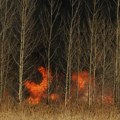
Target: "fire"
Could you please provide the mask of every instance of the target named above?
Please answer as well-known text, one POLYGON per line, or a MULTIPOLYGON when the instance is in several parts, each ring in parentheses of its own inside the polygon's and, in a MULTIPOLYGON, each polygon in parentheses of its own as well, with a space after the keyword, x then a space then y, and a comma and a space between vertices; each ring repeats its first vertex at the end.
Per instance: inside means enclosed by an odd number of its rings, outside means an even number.
MULTIPOLYGON (((55 82, 52 76, 52 72, 47 69, 43 67, 39 67, 38 70, 41 75, 42 75, 42 79, 40 83, 39 84, 35 84, 37 83, 30 81, 32 80, 28 80, 25 82, 25 86, 28 90, 30 94, 29 98, 27 99, 29 104, 34 104, 32 105, 39 104, 42 100, 47 98, 47 96, 46 92, 48 88, 48 79, 51 86, 52 81, 53 82, 55 82)), ((88 97, 88 85, 90 82, 91 87, 96 87, 92 84, 93 80, 93 77, 89 75, 89 72, 87 71, 83 71, 79 72, 73 72, 71 78, 72 76, 72 80, 75 84, 73 84, 71 91, 72 95, 73 93, 73 98, 76 91, 76 86, 77 84, 79 92, 80 100, 86 101, 87 103, 88 97)), ((62 94, 52 93, 50 93, 50 97, 49 95, 50 101, 55 102, 57 102, 63 99, 60 98, 64 98, 62 96, 62 94)), ((110 93, 108 96, 108 94, 105 96, 103 96, 103 103, 106 104, 113 104, 113 97, 110 93)), ((57 91, 60 91, 59 85, 55 87, 57 88, 57 91)), ((60 77, 62 76, 56 78, 59 80, 61 80, 60 77)), ((96 99, 99 103, 100 97, 99 100, 96 99)), ((92 95, 92 90, 91 93, 92 95)), ((98 94, 97 96, 99 96, 98 94)))
POLYGON ((90 78, 89 73, 87 71, 83 71, 81 72, 77 72, 79 73, 75 72, 73 73, 72 76, 72 80, 76 82, 78 84, 79 90, 84 89, 87 84, 89 83, 89 78, 90 80, 90 84, 91 82, 93 79, 94 78, 90 78))
POLYGON ((44 96, 44 92, 48 89, 48 78, 50 80, 51 81, 52 80, 52 76, 51 72, 46 69, 43 67, 39 67, 38 70, 41 75, 42 73, 42 82, 38 84, 35 83, 30 81, 31 80, 27 80, 25 83, 25 87, 29 90, 30 96, 28 99, 28 102, 31 104, 36 104, 40 103, 41 100, 44 96), (49 78, 48 77, 48 73, 49 74, 49 78))
POLYGON ((50 95, 50 99, 53 101, 57 101, 59 99, 59 95, 54 93, 50 95))

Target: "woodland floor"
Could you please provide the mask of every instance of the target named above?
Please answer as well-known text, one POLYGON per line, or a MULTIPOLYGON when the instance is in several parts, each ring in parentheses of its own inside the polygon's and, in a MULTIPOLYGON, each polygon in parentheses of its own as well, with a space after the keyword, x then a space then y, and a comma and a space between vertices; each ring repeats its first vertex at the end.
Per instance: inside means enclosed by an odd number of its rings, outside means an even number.
POLYGON ((94 107, 88 110, 88 107, 84 106, 84 107, 79 106, 75 107, 76 106, 71 106, 66 108, 62 106, 62 105, 58 107, 58 105, 54 105, 50 106, 44 105, 35 106, 23 105, 22 107, 16 106, 11 106, 7 104, 5 104, 0 106, 0 120, 120 120, 120 110, 113 107, 108 106, 102 107, 104 108, 98 107, 94 107))

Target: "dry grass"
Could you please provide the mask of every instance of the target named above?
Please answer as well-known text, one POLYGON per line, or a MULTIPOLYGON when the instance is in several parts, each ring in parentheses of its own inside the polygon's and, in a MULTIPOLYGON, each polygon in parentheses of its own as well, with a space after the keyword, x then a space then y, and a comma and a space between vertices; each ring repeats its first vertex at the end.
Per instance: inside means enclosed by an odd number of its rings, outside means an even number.
POLYGON ((50 106, 44 105, 35 106, 23 105, 20 107, 18 105, 8 104, 2 104, 0 107, 0 120, 120 120, 120 117, 119 110, 116 109, 112 107, 107 106, 102 109, 99 107, 98 106, 88 110, 86 106, 80 106, 82 105, 74 106, 75 105, 66 108, 62 106, 54 105, 50 106))

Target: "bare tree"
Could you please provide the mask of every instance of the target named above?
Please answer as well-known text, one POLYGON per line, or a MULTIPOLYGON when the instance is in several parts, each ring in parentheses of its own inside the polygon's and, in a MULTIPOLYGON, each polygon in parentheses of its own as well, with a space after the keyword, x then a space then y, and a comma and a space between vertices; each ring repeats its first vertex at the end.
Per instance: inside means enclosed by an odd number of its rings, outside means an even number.
POLYGON ((4 96, 3 95, 5 91, 6 87, 6 81, 8 78, 8 72, 10 60, 10 55, 11 51, 10 46, 9 44, 12 37, 11 32, 12 25, 13 21, 14 13, 15 15, 15 10, 13 5, 13 1, 7 0, 0 0, 0 99, 1 101, 4 96))
MULTIPOLYGON (((77 37, 77 68, 78 76, 79 78, 79 73, 81 70, 80 65, 81 51, 81 41, 80 28, 80 16, 78 16, 78 22, 77 26, 79 26, 77 29, 78 34, 77 37)), ((76 91, 77 97, 77 101, 78 103, 79 95, 79 87, 78 82, 80 81, 77 81, 77 93, 76 91)), ((78 80, 79 80, 79 79, 78 78, 78 80)))
POLYGON ((90 52, 89 57, 90 55, 89 68, 90 72, 89 73, 90 75, 88 89, 88 100, 89 108, 93 101, 94 102, 95 100, 95 94, 96 92, 95 87, 92 87, 93 86, 95 86, 96 82, 96 78, 97 62, 97 58, 98 52, 97 50, 99 46, 98 41, 97 42, 99 30, 100 29, 102 28, 98 28, 100 23, 101 18, 98 16, 100 16, 100 12, 103 6, 101 5, 99 5, 99 0, 93 0, 92 3, 92 8, 89 6, 87 2, 86 3, 89 13, 89 18, 91 19, 88 19, 90 30, 90 52), (93 73, 93 78, 94 78, 93 82, 92 84, 93 84, 91 87, 91 82, 92 75, 93 73))
MULTIPOLYGON (((73 1, 75 0, 71 0, 70 3, 71 9, 71 13, 70 13, 68 18, 67 21, 68 24, 66 26, 66 33, 65 31, 66 37, 66 42, 65 40, 66 46, 66 54, 67 58, 66 62, 67 61, 66 76, 66 81, 65 96, 65 106, 66 106, 71 97, 71 77, 72 73, 71 75, 72 71, 72 52, 74 52, 73 48, 72 50, 73 43, 76 38, 76 34, 74 32, 75 30, 78 26, 77 27, 78 23, 77 25, 78 21, 78 17, 80 4, 81 2, 77 0, 73 1)), ((66 21, 65 22, 66 24, 66 21)))
POLYGON ((102 97, 101 96, 102 100, 101 102, 103 106, 104 95, 104 91, 105 79, 105 66, 106 52, 106 44, 105 33, 105 29, 104 25, 105 27, 105 22, 103 22, 103 28, 104 26, 103 30, 104 28, 103 35, 103 70, 102 83, 101 95, 102 97))
POLYGON ((36 1, 32 0, 34 1, 29 0, 25 0, 19 1, 20 0, 16 1, 17 10, 16 11, 16 25, 17 23, 15 30, 16 32, 14 34, 15 38, 18 43, 14 49, 16 49, 19 53, 19 59, 18 61, 17 57, 13 55, 15 59, 14 59, 19 68, 19 73, 18 77, 19 83, 18 98, 21 105, 23 98, 23 84, 25 79, 28 79, 25 76, 26 72, 34 65, 31 65, 29 62, 30 56, 32 53, 35 47, 37 46, 38 40, 36 38, 38 37, 37 33, 35 36, 34 34, 35 30, 35 26, 36 22, 33 18, 33 13, 34 15, 36 5, 36 1))
POLYGON ((119 56, 120 50, 120 42, 119 38, 120 30, 119 32, 120 26, 120 20, 119 16, 120 14, 119 10, 120 2, 119 0, 117 0, 116 5, 117 6, 116 15, 117 19, 116 17, 116 54, 115 69, 115 83, 114 81, 115 85, 114 87, 115 93, 115 100, 116 104, 115 102, 116 106, 119 102, 119 98, 120 100, 119 95, 119 90, 120 78, 119 73, 120 65, 119 67, 120 63, 120 54, 119 56))
POLYGON ((119 74, 118 85, 118 103, 120 106, 120 1, 118 0, 117 7, 117 27, 118 25, 117 30, 117 37, 116 41, 118 38, 119 44, 118 42, 119 50, 119 57, 118 55, 119 63, 119 72, 118 76, 119 74))
MULTIPOLYGON (((48 88, 47 95, 48 93, 47 102, 49 104, 50 88, 50 82, 51 84, 49 72, 51 70, 50 66, 51 68, 51 63, 54 59, 55 53, 56 55, 57 47, 55 46, 55 42, 58 37, 58 36, 60 33, 61 23, 60 19, 57 18, 60 18, 59 14, 61 6, 61 4, 60 0, 48 0, 48 4, 46 5, 44 10, 43 11, 43 12, 40 17, 41 25, 42 23, 43 38, 42 37, 43 41, 43 44, 45 48, 45 50, 47 61, 47 67, 48 71, 47 75, 48 79, 48 88), (50 51, 55 50, 52 52, 50 51), (59 21, 59 25, 58 23, 59 21)), ((58 43, 59 45, 59 42, 58 43)))

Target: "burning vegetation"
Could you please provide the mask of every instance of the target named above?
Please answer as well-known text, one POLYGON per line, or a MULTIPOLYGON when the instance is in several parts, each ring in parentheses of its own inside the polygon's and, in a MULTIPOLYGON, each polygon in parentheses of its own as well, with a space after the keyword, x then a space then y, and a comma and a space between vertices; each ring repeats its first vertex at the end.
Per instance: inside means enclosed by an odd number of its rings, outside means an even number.
MULTIPOLYGON (((26 80, 26 81, 24 85, 27 90, 28 90, 29 94, 28 98, 27 99, 28 103, 34 105, 39 104, 43 101, 41 100, 47 100, 48 96, 48 94, 47 92, 49 88, 54 83, 53 75, 51 69, 49 72, 48 69, 41 66, 39 67, 38 68, 39 74, 43 75, 42 76, 41 81, 40 83, 36 83, 32 80, 26 80), (49 87, 48 86, 48 81, 49 83, 49 87)), ((90 83, 91 89, 92 89, 97 86, 93 85, 94 81, 93 83, 94 79, 93 76, 90 76, 88 71, 82 71, 80 72, 73 72, 71 77, 72 79, 73 85, 71 87, 71 96, 74 96, 75 92, 75 89, 78 88, 77 91, 78 89, 78 94, 80 94, 79 99, 83 101, 83 102, 87 101, 88 97, 88 86, 90 83)), ((59 98, 60 100, 63 95, 62 95, 58 93, 51 92, 49 96, 50 101, 55 102, 59 101, 59 100, 59 98)), ((111 95, 104 95, 103 98, 103 102, 106 104, 113 104, 113 96, 111 95)), ((99 101, 100 103, 100 98, 96 101, 99 101)), ((57 77, 57 78, 59 82, 59 77, 57 77)), ((90 94, 92 95, 92 91, 90 94)), ((61 103, 63 100, 60 101, 61 103)))
POLYGON ((48 78, 51 83, 52 79, 52 75, 51 72, 46 69, 43 67, 39 67, 38 70, 41 75, 42 73, 42 79, 41 83, 37 84, 33 82, 32 82, 29 80, 28 79, 25 83, 25 86, 28 90, 30 94, 29 99, 28 97, 28 102, 31 104, 36 104, 40 103, 41 99, 45 97, 45 94, 44 94, 48 88, 48 78))

